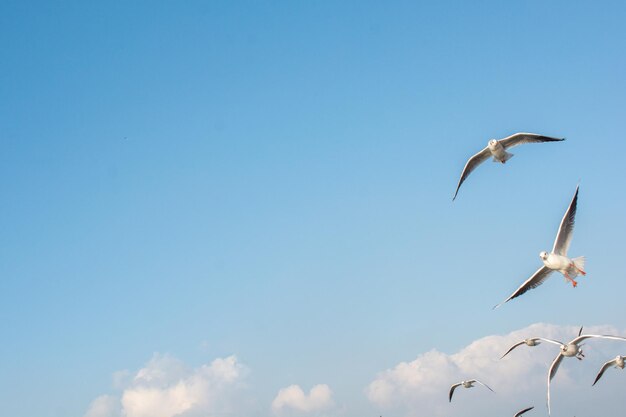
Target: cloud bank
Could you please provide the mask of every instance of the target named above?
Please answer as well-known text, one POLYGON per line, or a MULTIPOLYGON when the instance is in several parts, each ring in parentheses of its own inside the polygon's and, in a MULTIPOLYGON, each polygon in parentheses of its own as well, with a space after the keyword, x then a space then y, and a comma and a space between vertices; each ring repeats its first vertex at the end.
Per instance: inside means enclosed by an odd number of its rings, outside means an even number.
MULTIPOLYGON (((246 368, 233 356, 218 359, 194 369, 188 367, 181 361, 168 355, 155 354, 151 360, 130 379, 119 397, 106 395, 95 398, 84 417, 189 417, 231 414, 235 412, 238 404, 236 396, 244 386, 243 381, 247 372, 246 368)), ((118 378, 116 384, 120 383, 118 378)))
POLYGON ((328 385, 322 384, 313 386, 307 396, 299 385, 292 385, 288 387, 280 389, 272 404, 271 408, 275 414, 287 414, 292 412, 305 413, 315 412, 329 409, 335 405, 332 396, 332 392, 328 385))

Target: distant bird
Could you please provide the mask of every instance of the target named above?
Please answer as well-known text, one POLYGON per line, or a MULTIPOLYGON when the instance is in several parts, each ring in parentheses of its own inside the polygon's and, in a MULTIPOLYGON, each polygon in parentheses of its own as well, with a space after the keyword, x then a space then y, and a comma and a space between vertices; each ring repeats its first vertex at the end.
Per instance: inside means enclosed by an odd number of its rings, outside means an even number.
POLYGON ((464 168, 457 186, 453 199, 455 199, 462 184, 473 170, 479 165, 491 157, 492 157, 494 162, 500 162, 503 164, 514 155, 505 150, 522 144, 563 141, 565 138, 554 138, 532 133, 524 133, 520 132, 499 140, 491 139, 485 148, 470 158, 467 162, 464 168))
POLYGON ((555 375, 564 357, 575 357, 581 361, 584 356, 580 343, 584 340, 591 338, 601 338, 606 339, 626 341, 625 337, 606 335, 581 335, 582 331, 582 326, 578 336, 566 344, 561 345, 561 351, 553 361, 549 369, 548 373, 547 396, 547 401, 549 416, 550 414, 550 382, 555 375))
POLYGON ((584 269, 585 257, 570 258, 566 256, 573 235, 579 187, 577 186, 574 196, 561 222, 551 253, 543 251, 538 254, 544 265, 540 268, 504 301, 494 307, 494 309, 507 302, 542 284, 549 276, 552 272, 557 271, 562 273, 566 279, 572 283, 573 287, 577 287, 577 282, 573 279, 579 274, 586 275, 584 269))
POLYGON ((608 361, 603 365, 598 373, 594 382, 592 385, 593 386, 595 385, 609 367, 613 366, 616 368, 624 369, 626 356, 617 355, 615 359, 608 361))
POLYGON ((530 407, 522 410, 515 414, 514 417, 518 417, 527 412, 528 411, 532 410, 534 407, 535 406, 531 407, 530 407))
POLYGON ((477 383, 487 388, 491 391, 494 392, 490 387, 476 379, 471 379, 473 380, 462 381, 458 383, 452 385, 449 392, 449 402, 451 402, 453 394, 454 391, 457 387, 462 386, 465 388, 472 388, 474 383, 477 383))
POLYGON ((525 344, 532 347, 539 345, 542 341, 548 342, 554 344, 561 346, 562 342, 557 341, 549 339, 538 337, 533 337, 535 338, 530 338, 522 340, 522 341, 517 343, 510 347, 507 351, 500 359, 504 358, 510 352, 517 347, 522 345, 525 344))

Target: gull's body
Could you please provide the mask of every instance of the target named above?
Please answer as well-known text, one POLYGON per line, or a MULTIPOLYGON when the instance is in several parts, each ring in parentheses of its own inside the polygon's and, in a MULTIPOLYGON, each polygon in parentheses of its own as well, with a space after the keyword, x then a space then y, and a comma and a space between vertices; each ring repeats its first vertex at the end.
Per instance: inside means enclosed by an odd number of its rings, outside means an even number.
POLYGON ((464 168, 457 186, 453 199, 455 199, 462 184, 472 171, 479 165, 491 157, 494 162, 499 162, 503 164, 514 155, 506 150, 525 143, 537 143, 563 141, 565 138, 554 138, 532 133, 526 133, 520 132, 499 140, 493 139, 489 140, 487 146, 468 160, 464 168))
MULTIPOLYGON (((575 357, 581 361, 584 356, 581 347, 581 342, 590 338, 600 338, 605 339, 626 341, 625 337, 606 335, 581 335, 582 331, 582 326, 577 337, 568 343, 561 346, 561 352, 556 356, 551 365, 548 372, 547 401, 549 416, 550 414, 550 382, 555 375, 564 357, 575 357)), ((602 370, 596 381, 603 372, 602 370)))
POLYGON ((510 347, 507 351, 500 359, 504 358, 507 354, 511 352, 515 348, 524 344, 528 346, 533 347, 538 345, 543 341, 547 342, 561 346, 563 345, 563 343, 558 341, 553 340, 539 337, 535 337, 533 338, 528 338, 521 341, 517 343, 510 347))
POLYGON ((470 380, 464 381, 462 381, 451 386, 449 392, 449 402, 451 402, 454 391, 457 387, 462 386, 465 388, 470 388, 474 387, 474 384, 477 383, 487 388, 491 391, 494 392, 490 387, 478 380, 474 379, 470 380))
POLYGON ((579 187, 577 186, 574 196, 568 208, 563 217, 551 252, 542 251, 539 256, 544 265, 541 267, 504 301, 493 308, 496 308, 512 299, 517 297, 534 288, 540 285, 549 277, 552 272, 557 271, 563 274, 565 278, 571 282, 574 287, 578 285, 574 279, 580 274, 586 275, 584 269, 585 257, 569 258, 567 254, 573 234, 577 206, 577 202, 579 187))
POLYGON ((534 407, 529 407, 518 412, 513 416, 516 417, 520 417, 520 416, 528 411, 532 410, 535 407, 533 406, 534 407))
POLYGON ((592 386, 594 386, 602 376, 606 370, 612 366, 616 368, 624 369, 626 356, 617 355, 615 359, 606 362, 601 368, 598 374, 597 375, 595 380, 592 386))

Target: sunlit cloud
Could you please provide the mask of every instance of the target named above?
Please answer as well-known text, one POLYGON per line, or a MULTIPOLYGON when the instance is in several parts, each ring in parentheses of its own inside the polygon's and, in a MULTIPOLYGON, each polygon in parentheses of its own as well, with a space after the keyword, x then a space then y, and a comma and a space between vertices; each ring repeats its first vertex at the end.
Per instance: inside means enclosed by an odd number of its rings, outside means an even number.
POLYGON ((151 417, 198 416, 232 414, 237 410, 238 402, 237 397, 243 387, 243 380, 247 373, 246 368, 233 356, 215 359, 212 363, 195 368, 191 368, 172 356, 155 354, 151 360, 130 378, 127 372, 117 372, 114 376, 114 384, 118 385, 128 381, 119 396, 104 395, 95 399, 84 417, 151 417))
POLYGON ((272 402, 272 409, 275 414, 290 414, 294 412, 303 414, 325 410, 334 406, 333 395, 331 390, 327 384, 320 384, 313 386, 307 396, 299 385, 293 385, 280 389, 277 395, 272 402))
MULTIPOLYGON (((395 410, 401 415, 409 416, 446 414, 451 416, 483 413, 493 407, 501 407, 507 411, 522 399, 520 407, 528 403, 544 406, 545 400, 547 369, 558 352, 558 347, 547 343, 532 348, 525 345, 519 347, 500 361, 500 357, 513 344, 529 337, 539 336, 567 342, 577 335, 579 327, 571 326, 560 326, 538 323, 505 335, 492 335, 476 340, 454 354, 448 354, 434 350, 420 354, 412 361, 399 363, 392 368, 383 371, 365 388, 365 393, 370 402, 381 410, 395 410), (481 387, 457 390, 452 405, 448 400, 448 392, 451 384, 470 378, 476 378, 489 385, 496 391, 496 395, 481 387)), ((594 360, 584 360, 585 378, 593 380, 595 364, 618 352, 608 354, 607 344, 620 342, 593 341, 585 347, 587 353, 596 352, 594 360)), ((560 388, 572 385, 572 372, 579 372, 578 363, 562 364, 555 379, 560 388)), ((618 330, 610 326, 587 327, 585 332, 600 334, 619 334, 618 330)))

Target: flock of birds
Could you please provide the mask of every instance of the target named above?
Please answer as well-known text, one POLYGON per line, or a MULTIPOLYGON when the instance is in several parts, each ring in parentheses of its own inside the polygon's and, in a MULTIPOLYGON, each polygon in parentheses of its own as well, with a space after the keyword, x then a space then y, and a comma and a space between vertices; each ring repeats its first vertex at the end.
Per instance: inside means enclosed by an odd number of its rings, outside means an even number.
MULTIPOLYGON (((579 275, 586 275, 584 269, 585 261, 584 257, 569 258, 567 254, 573 234, 578 197, 578 186, 561 222, 551 252, 541 251, 539 256, 543 264, 534 274, 520 285, 508 298, 496 305, 494 309, 511 300, 542 284, 555 271, 560 272, 574 287, 578 286, 575 278, 579 275)), ((487 146, 468 160, 463 170, 453 198, 455 200, 461 186, 470 174, 482 163, 491 158, 496 162, 504 164, 514 155, 506 150, 519 145, 529 143, 558 142, 565 138, 556 138, 530 133, 517 133, 508 137, 498 140, 493 139, 488 142, 487 146)), ((563 359, 567 357, 574 357, 581 361, 584 357, 581 347, 584 340, 595 338, 626 341, 625 337, 606 335, 582 334, 582 326, 577 337, 566 343, 542 337, 534 337, 523 340, 510 347, 500 359, 506 356, 518 346, 525 345, 532 347, 544 342, 559 346, 559 351, 548 370, 547 379, 547 406, 549 416, 551 412, 550 401, 550 382, 554 377, 563 359)), ((613 367, 623 369, 625 365, 626 356, 618 355, 613 359, 606 362, 599 371, 592 386, 596 384, 608 368, 613 367)), ((451 402, 455 389, 459 387, 472 388, 474 384, 478 384, 494 392, 490 387, 477 379, 470 379, 453 384, 449 391, 449 401, 451 402)), ((513 417, 518 417, 535 407, 528 407, 516 413, 513 417)))

